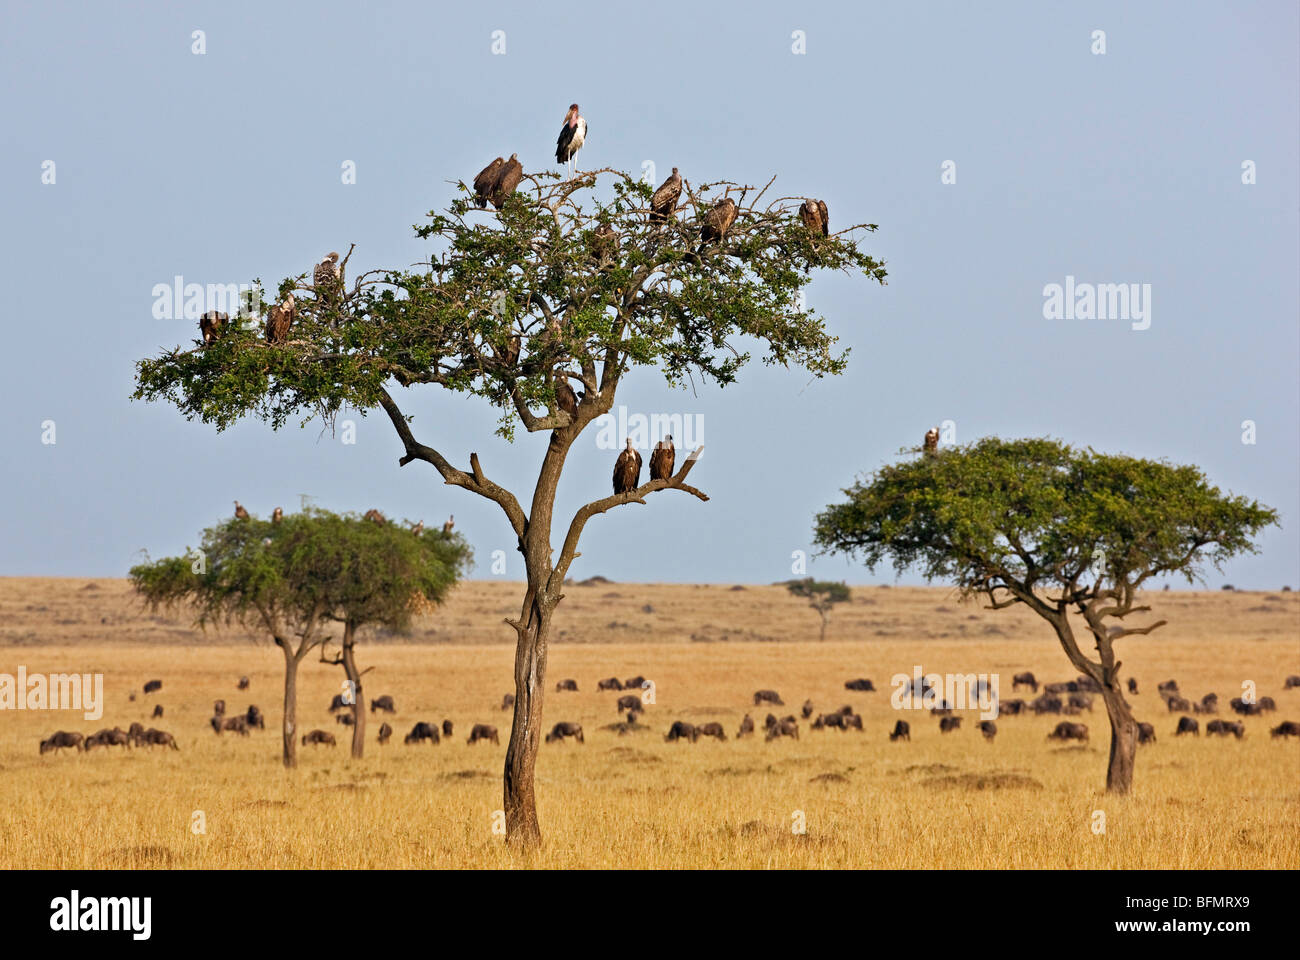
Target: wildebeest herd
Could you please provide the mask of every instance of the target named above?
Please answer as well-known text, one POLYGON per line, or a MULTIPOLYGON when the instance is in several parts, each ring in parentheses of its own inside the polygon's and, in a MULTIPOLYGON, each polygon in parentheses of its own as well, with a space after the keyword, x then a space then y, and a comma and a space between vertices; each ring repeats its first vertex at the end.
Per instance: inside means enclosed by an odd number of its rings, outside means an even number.
MULTIPOLYGON (((1024 686, 1039 696, 1030 701, 1014 698, 997 702, 997 716, 1008 717, 1027 713, 1069 715, 1093 712, 1098 685, 1088 677, 1040 685, 1031 672, 1013 675, 1013 692, 1024 686)), ((60 730, 40 742, 40 754, 62 750, 90 751, 95 748, 157 746, 180 750, 173 734, 135 722, 126 731, 117 726, 86 735, 60 730)), ((621 735, 650 729, 639 720, 647 704, 654 702, 644 694, 654 686, 641 675, 622 681, 614 676, 597 681, 596 690, 624 693, 616 701, 617 712, 626 716, 604 728, 621 735), (640 689, 642 694, 623 692, 640 689)), ((1218 696, 1211 691, 1194 702, 1184 697, 1173 679, 1156 685, 1168 713, 1180 713, 1173 735, 1200 735, 1200 723, 1191 714, 1218 714, 1218 696)), ((265 716, 257 705, 250 704, 243 713, 228 714, 224 699, 217 699, 208 724, 216 735, 231 731, 243 737, 265 728, 265 716)), ((863 718, 848 704, 830 713, 819 713, 811 699, 805 700, 799 712, 811 730, 864 731, 863 718)), ((697 724, 675 719, 664 736, 665 742, 697 742, 702 738, 728 740, 723 724, 712 722, 697 724)), ((454 735, 454 722, 445 718, 441 725, 417 720, 403 741, 405 745, 438 744, 454 735)), ((767 714, 763 724, 764 740, 800 737, 800 716, 767 714)), ((1242 717, 1258 716, 1278 709, 1272 696, 1236 697, 1228 702, 1232 711, 1242 717)), ((943 700, 928 709, 942 735, 960 730, 963 718, 953 715, 954 705, 943 700)), ((1083 722, 1061 720, 1048 735, 1048 740, 1089 742, 1089 727, 1083 722)), ((586 742, 581 724, 561 720, 545 735, 545 743, 586 742)), ((1241 739, 1247 734, 1244 722, 1214 718, 1205 722, 1206 735, 1241 739)), ((466 745, 500 742, 496 725, 473 723, 466 745)), ((351 724, 353 703, 339 693, 328 707, 339 723, 351 724)), ((302 735, 301 744, 337 746, 333 733, 316 728, 302 735)), ((786 705, 776 689, 759 689, 752 695, 753 706, 786 705)), ((396 714, 396 702, 390 694, 370 700, 370 713, 396 714)), ((888 734, 889 741, 911 741, 912 727, 907 720, 897 719, 888 734)), ((1300 737, 1300 723, 1285 720, 1269 731, 1274 738, 1300 737)), ((999 729, 993 720, 983 719, 973 727, 986 741, 993 741, 999 729)), ((758 733, 753 717, 746 712, 735 737, 740 740, 758 733)), ((1147 744, 1157 741, 1153 723, 1138 722, 1138 743, 1147 744)), ((875 692, 871 679, 858 678, 844 682, 846 691, 875 692)), ((378 729, 377 742, 383 746, 390 740, 394 729, 385 720, 378 729)), ((566 678, 556 684, 557 693, 579 691, 577 680, 566 678)), ((162 680, 151 680, 142 687, 146 696, 162 690, 162 680)), ((1285 677, 1285 690, 1300 688, 1300 674, 1285 677)), ((917 683, 917 694, 933 693, 928 680, 917 683)), ((1139 695, 1136 679, 1127 679, 1129 695, 1139 695)), ((505 694, 500 709, 511 709, 515 697, 505 694)), ((250 684, 247 676, 239 678, 238 690, 247 690, 250 684)), ((156 704, 152 717, 162 717, 162 704, 156 704)))

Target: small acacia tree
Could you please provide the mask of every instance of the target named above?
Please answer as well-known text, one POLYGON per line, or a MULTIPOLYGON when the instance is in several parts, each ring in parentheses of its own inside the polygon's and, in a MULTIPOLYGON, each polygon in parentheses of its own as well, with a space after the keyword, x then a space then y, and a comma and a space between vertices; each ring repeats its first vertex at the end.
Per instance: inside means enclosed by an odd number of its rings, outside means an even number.
MULTIPOLYGON (((200 626, 236 624, 266 631, 284 654, 283 762, 287 768, 297 766, 296 712, 298 667, 309 652, 324 645, 331 623, 344 623, 345 670, 355 686, 354 717, 361 699, 360 677, 352 650, 358 626, 375 622, 402 630, 416 611, 441 602, 469 559, 468 548, 459 536, 441 533, 416 534, 399 526, 311 509, 274 523, 255 518, 232 518, 204 531, 199 549, 184 556, 151 561, 132 567, 129 579, 151 608, 193 607, 200 626)), ((362 755, 354 737, 353 756, 362 755)))
MULTIPOLYGON (((437 246, 429 262, 412 269, 377 269, 349 278, 345 256, 343 280, 314 291, 303 276, 280 283, 280 296, 294 292, 299 313, 287 340, 270 344, 250 324, 231 326, 212 344, 178 348, 138 363, 136 398, 172 401, 185 414, 224 429, 248 414, 279 427, 294 416, 333 418, 346 404, 363 412, 379 408, 388 417, 403 447, 400 465, 422 460, 444 481, 497 503, 517 539, 528 581, 518 619, 507 620, 516 633, 515 706, 504 771, 504 808, 509 842, 528 847, 540 842, 532 771, 541 738, 542 700, 550 625, 586 523, 595 516, 668 488, 709 499, 685 481, 700 451, 690 453, 672 478, 647 481, 625 494, 596 496, 570 518, 557 550, 552 541, 554 497, 568 454, 586 427, 613 408, 618 387, 633 367, 658 367, 671 387, 708 378, 726 386, 750 358, 742 340, 761 345, 766 363, 800 367, 818 377, 843 371, 847 357, 800 295, 814 269, 854 271, 884 283, 885 268, 857 245, 873 224, 860 224, 825 237, 806 228, 796 212, 803 197, 761 201, 767 193, 724 182, 684 188, 680 207, 662 223, 650 216, 651 186, 617 170, 597 170, 564 181, 550 172, 528 176, 499 211, 478 211, 466 192, 415 232, 437 246), (394 391, 428 385, 481 398, 501 411, 498 433, 512 439, 516 426, 550 435, 532 492, 524 501, 491 479, 475 452, 458 468, 439 447, 418 438, 394 391), (704 242, 703 222, 717 200, 739 199, 737 218, 723 236, 704 242)), ((609 489, 604 471, 589 487, 609 489)))
POLYGON ((809 606, 817 612, 821 619, 820 640, 824 642, 830 613, 834 605, 848 601, 851 595, 850 590, 843 582, 816 581, 812 578, 787 581, 787 588, 794 596, 809 600, 809 606))
POLYGON ((1073 666, 1100 686, 1112 732, 1106 789, 1123 794, 1131 788, 1137 741, 1137 726, 1122 691, 1114 645, 1121 637, 1151 633, 1166 621, 1131 627, 1121 625, 1126 617, 1152 609, 1140 603, 1139 591, 1152 576, 1177 573, 1193 583, 1206 562, 1218 568, 1231 556, 1254 551, 1253 536, 1278 519, 1275 510, 1241 497, 1221 494, 1196 467, 1076 450, 1054 440, 986 440, 886 467, 846 490, 847 502, 829 506, 816 520, 815 540, 824 550, 860 556, 871 569, 889 557, 898 572, 915 566, 929 579, 953 580, 964 595, 983 595, 995 610, 1022 603, 1049 623, 1073 666), (1086 656, 1074 631, 1078 620, 1095 645, 1096 659, 1086 656))

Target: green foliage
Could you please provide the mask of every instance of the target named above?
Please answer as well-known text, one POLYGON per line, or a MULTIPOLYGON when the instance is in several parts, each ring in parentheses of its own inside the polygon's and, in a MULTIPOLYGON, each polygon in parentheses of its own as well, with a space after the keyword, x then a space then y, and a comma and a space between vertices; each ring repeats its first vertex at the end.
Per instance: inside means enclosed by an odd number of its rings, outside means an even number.
POLYGON ((555 378, 567 375, 591 397, 610 395, 622 374, 633 367, 656 366, 672 386, 699 377, 728 385, 751 356, 732 340, 758 342, 765 363, 802 367, 818 377, 843 371, 847 352, 838 352, 820 316, 803 306, 799 295, 815 268, 859 272, 883 284, 885 267, 857 247, 858 233, 876 228, 866 223, 829 237, 811 235, 795 214, 801 197, 744 206, 724 242, 700 245, 700 219, 729 188, 724 182, 684 192, 679 217, 658 225, 648 219, 649 186, 624 173, 604 171, 561 182, 555 174, 530 175, 500 211, 478 211, 466 194, 416 228, 417 237, 436 243, 432 261, 416 267, 374 270, 316 292, 304 276, 283 280, 279 295, 294 292, 299 312, 286 344, 267 343, 257 322, 229 325, 215 344, 175 349, 138 363, 135 399, 171 401, 185 414, 224 429, 247 414, 280 426, 294 415, 331 417, 347 405, 364 412, 377 406, 388 383, 437 385, 487 399, 502 410, 500 433, 510 437, 518 419, 531 431, 555 426, 555 378), (597 234, 598 228, 613 229, 612 241, 597 234), (598 197, 602 177, 613 181, 598 197))
POLYGON ((896 570, 919 569, 927 578, 953 581, 966 593, 1008 590, 1022 602, 1032 591, 1057 590, 1065 603, 1083 603, 1109 591, 1130 592, 1155 574, 1180 574, 1193 583, 1207 562, 1218 568, 1233 555, 1257 552, 1252 540, 1263 528, 1277 523, 1277 511, 1243 497, 1223 494, 1195 467, 1073 449, 1057 441, 1045 439, 1006 440, 990 438, 890 466, 844 491, 848 500, 828 506, 815 520, 815 542, 825 551, 858 556, 872 569, 888 558, 896 570))
POLYGON ((828 610, 831 605, 849 601, 851 594, 850 588, 842 582, 816 581, 811 578, 786 581, 787 590, 796 596, 810 600, 810 606, 820 609, 824 605, 828 610))
POLYGON ((459 535, 428 531, 418 536, 404 526, 392 523, 379 524, 353 515, 339 515, 313 508, 298 514, 286 514, 279 524, 255 518, 226 520, 204 531, 198 554, 147 562, 133 567, 129 575, 134 587, 152 607, 193 606, 200 624, 256 624, 272 632, 301 636, 324 620, 352 620, 356 623, 379 623, 396 630, 405 629, 420 608, 441 602, 472 561, 470 549, 459 535))

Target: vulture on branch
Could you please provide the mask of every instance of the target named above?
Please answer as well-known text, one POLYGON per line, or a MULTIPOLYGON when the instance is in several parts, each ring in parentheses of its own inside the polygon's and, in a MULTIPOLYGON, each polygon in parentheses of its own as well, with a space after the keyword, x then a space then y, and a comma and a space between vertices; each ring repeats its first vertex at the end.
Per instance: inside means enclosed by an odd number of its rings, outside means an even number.
POLYGON ((445 534, 450 534, 454 527, 454 515, 451 515, 446 523, 445 521, 441 531, 445 534))
POLYGON ((281 508, 278 505, 274 510, 272 516, 272 524, 278 524, 282 522, 283 512, 281 508))
POLYGON ((677 168, 673 166, 672 174, 653 194, 651 198, 651 222, 665 222, 675 215, 675 209, 682 190, 682 181, 677 168))
POLYGON ((209 311, 202 314, 199 324, 202 339, 205 346, 210 344, 218 338, 222 329, 229 319, 228 313, 215 311, 209 311))
POLYGON ((273 343, 285 343, 296 312, 296 302, 291 292, 282 302, 274 305, 270 308, 265 330, 267 341, 273 343))
POLYGON ((236 500, 234 501, 235 507, 235 519, 249 519, 249 512, 236 500))
POLYGON ((372 508, 364 514, 364 519, 370 520, 381 526, 387 523, 386 519, 383 514, 376 509, 372 508))
POLYGON ((481 209, 485 208, 490 198, 501 169, 505 163, 502 157, 497 157, 477 175, 473 182, 473 186, 476 205, 481 209))
POLYGON ((737 204, 729 196, 715 204, 713 208, 705 215, 701 232, 702 245, 709 242, 722 240, 736 219, 738 212, 737 204))
POLYGON ((596 260, 601 261, 608 259, 612 259, 617 251, 617 245, 616 234, 612 226, 608 224, 602 224, 594 230, 592 240, 592 251, 596 260))
POLYGON ((924 453, 928 455, 936 455, 939 438, 939 429, 936 427, 927 431, 924 438, 924 453))
POLYGON ((657 445, 650 459, 650 480, 668 480, 672 478, 675 461, 675 450, 671 435, 666 435, 662 441, 657 445))
POLYGON ((578 104, 574 103, 569 108, 557 140, 556 158, 557 162, 571 165, 570 176, 577 172, 576 155, 584 144, 587 131, 587 123, 580 114, 578 104))
POLYGON ((330 290, 339 280, 341 276, 341 268, 339 264, 340 256, 338 252, 331 251, 318 263, 314 266, 313 277, 314 287, 318 289, 330 290))
POLYGON ((421 519, 412 529, 413 534, 418 537, 422 534, 424 527, 423 521, 421 519))
POLYGON ((799 214, 803 223, 808 230, 814 234, 829 235, 828 208, 824 201, 808 199, 799 207, 799 214))
POLYGON ((642 464, 642 457, 633 445, 629 437, 626 442, 626 447, 617 458, 613 474, 613 488, 615 494, 621 494, 635 490, 639 485, 639 477, 642 464))
POLYGON ((522 165, 517 158, 517 154, 512 154, 510 160, 504 164, 491 188, 489 198, 496 210, 500 210, 508 197, 514 193, 523 175, 522 165))
POLYGON ((576 419, 578 415, 579 399, 568 381, 567 376, 561 375, 556 379, 555 388, 557 404, 561 410, 568 414, 571 418, 576 419))

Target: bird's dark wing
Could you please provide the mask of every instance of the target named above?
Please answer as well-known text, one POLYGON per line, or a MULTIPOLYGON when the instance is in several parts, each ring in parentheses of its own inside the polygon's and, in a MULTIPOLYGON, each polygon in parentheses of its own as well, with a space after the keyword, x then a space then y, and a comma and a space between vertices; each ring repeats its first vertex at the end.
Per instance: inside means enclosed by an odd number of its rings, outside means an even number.
POLYGON ((564 162, 566 159, 567 149, 573 137, 574 129, 567 122, 563 125, 557 140, 557 162, 564 162))
POLYGON ((824 201, 818 200, 818 206, 822 223, 822 230, 825 236, 829 234, 829 222, 828 207, 824 201))

